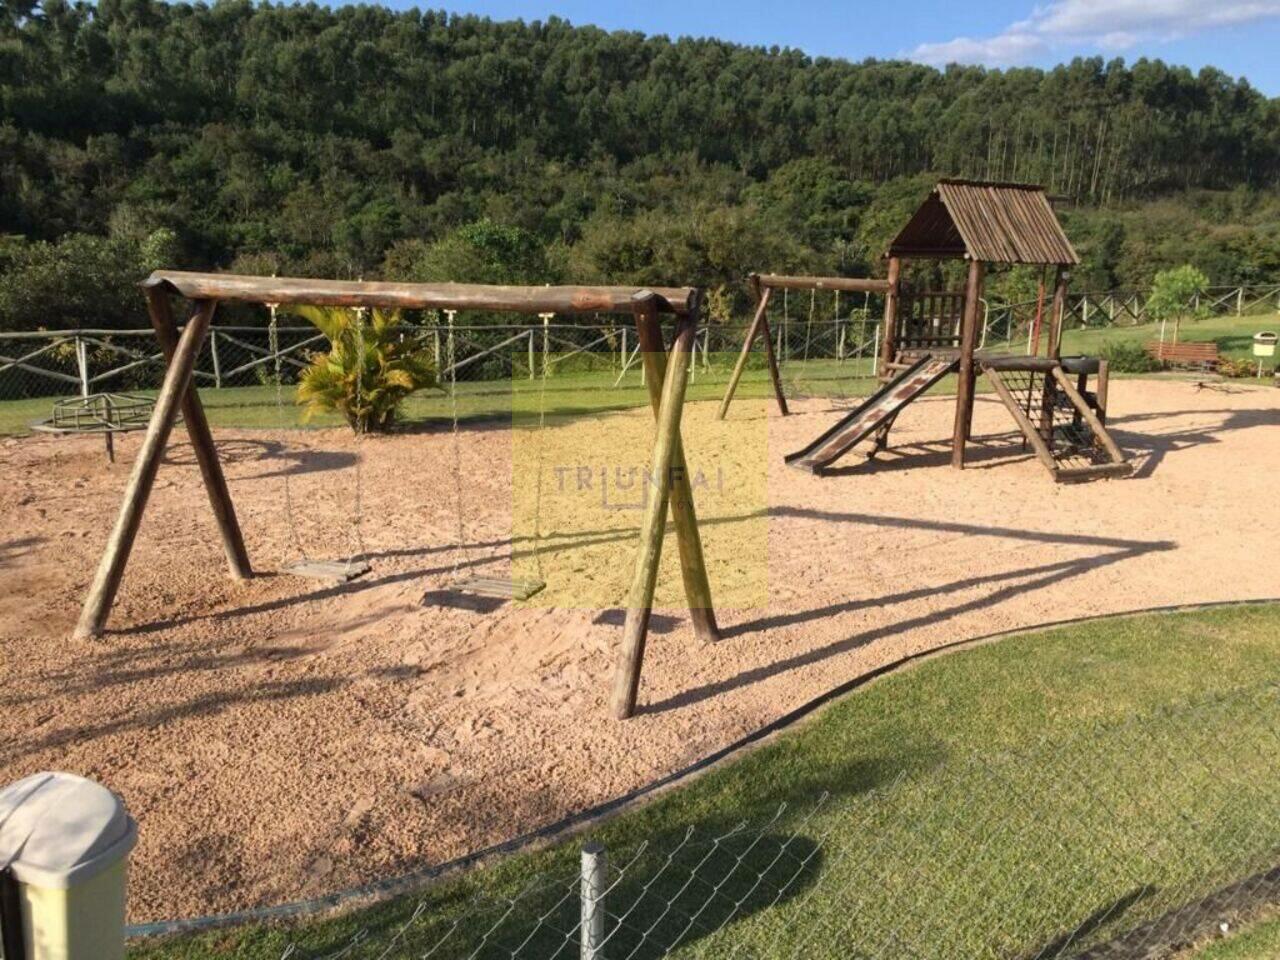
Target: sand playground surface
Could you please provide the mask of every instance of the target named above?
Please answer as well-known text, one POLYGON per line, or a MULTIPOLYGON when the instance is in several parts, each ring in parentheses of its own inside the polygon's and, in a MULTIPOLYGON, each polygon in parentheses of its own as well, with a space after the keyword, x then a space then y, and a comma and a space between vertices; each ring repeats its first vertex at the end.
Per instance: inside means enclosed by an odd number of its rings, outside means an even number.
POLYGON ((99 438, 32 438, 0 440, 0 782, 48 768, 83 773, 120 792, 142 829, 131 870, 131 922, 211 914, 311 897, 429 867, 610 799, 693 762, 834 686, 900 657, 978 635, 1073 617, 1162 605, 1277 596, 1280 390, 1246 385, 1124 379, 1113 384, 1110 425, 1138 468, 1130 479, 1058 487, 1020 443, 1006 410, 991 396, 978 397, 971 468, 960 474, 948 467, 952 399, 927 398, 903 412, 889 454, 869 465, 855 451, 832 476, 814 477, 785 468, 781 459, 835 422, 831 400, 802 400, 785 420, 765 402, 738 400, 724 424, 710 402, 689 405, 684 431, 723 641, 698 644, 682 610, 674 536, 669 533, 636 718, 615 723, 607 707, 653 423, 647 408, 549 424, 539 438, 495 422, 462 430, 457 473, 448 429, 356 440, 346 431, 215 431, 257 578, 244 584, 229 579, 194 459, 181 427, 172 440, 105 638, 81 643, 68 638, 113 520, 139 436, 118 439, 118 463, 107 465, 99 438), (507 574, 545 578, 548 590, 524 605, 457 599, 441 592, 456 574, 507 574), (300 553, 332 560, 364 547, 372 572, 344 587, 273 574, 300 553), (466 551, 456 550, 455 489, 462 489, 466 551), (361 525, 354 531, 357 458, 361 525))

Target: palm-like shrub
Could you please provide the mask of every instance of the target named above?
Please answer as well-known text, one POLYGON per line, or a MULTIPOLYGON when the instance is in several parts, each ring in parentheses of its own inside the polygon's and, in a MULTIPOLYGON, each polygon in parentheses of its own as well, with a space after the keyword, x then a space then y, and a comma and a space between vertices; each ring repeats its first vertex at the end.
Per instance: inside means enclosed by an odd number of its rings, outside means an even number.
POLYGON ((404 398, 419 389, 436 386, 437 379, 430 353, 416 338, 402 339, 399 331, 399 311, 362 311, 339 307, 289 306, 288 311, 310 321, 330 341, 329 352, 313 355, 298 384, 298 403, 305 405, 304 420, 318 413, 335 412, 341 414, 356 433, 388 431, 404 398))

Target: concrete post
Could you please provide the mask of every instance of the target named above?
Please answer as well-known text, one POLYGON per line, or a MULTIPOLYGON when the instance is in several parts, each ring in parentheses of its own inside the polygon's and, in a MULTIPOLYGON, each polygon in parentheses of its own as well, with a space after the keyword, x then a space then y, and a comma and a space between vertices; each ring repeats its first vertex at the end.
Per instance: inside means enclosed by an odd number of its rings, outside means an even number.
POLYGON ((592 842, 583 847, 581 855, 580 904, 580 960, 604 960, 603 948, 606 931, 606 910, 603 897, 608 884, 606 849, 600 844, 592 842))

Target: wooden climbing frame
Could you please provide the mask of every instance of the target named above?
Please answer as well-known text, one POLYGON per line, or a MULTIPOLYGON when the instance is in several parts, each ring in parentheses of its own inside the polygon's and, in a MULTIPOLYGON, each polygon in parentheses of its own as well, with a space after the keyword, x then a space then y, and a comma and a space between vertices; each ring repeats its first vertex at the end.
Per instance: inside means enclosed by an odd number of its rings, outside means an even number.
POLYGON ((978 371, 975 361, 983 325, 982 306, 987 264, 1046 266, 1056 267, 1048 356, 1058 357, 1070 268, 1080 261, 1061 227, 1043 188, 1025 184, 952 180, 941 181, 890 243, 887 253, 888 273, 894 287, 892 309, 886 308, 879 375, 885 380, 926 353, 958 357, 958 380, 951 463, 954 468, 963 469, 972 425, 978 371), (918 297, 899 296, 898 284, 903 262, 914 259, 964 261, 967 267, 964 291, 944 295, 926 294, 924 303, 931 313, 926 324, 912 312, 918 297), (921 328, 936 324, 938 333, 926 333, 921 328))
MULTIPOLYGON (((1058 481, 1127 475, 1131 466, 1105 428, 1106 365, 1098 369, 1098 392, 1087 394, 1087 378, 1076 361, 1077 382, 1072 384, 1064 371, 1060 351, 1070 267, 1080 262, 1041 187, 944 179, 938 184, 888 246, 885 281, 842 281, 873 286, 841 287, 885 292, 885 312, 876 370, 883 387, 806 447, 786 457, 788 464, 820 473, 873 433, 876 452, 884 448, 898 413, 952 369, 958 374, 951 454, 952 467, 963 469, 972 426, 978 374, 985 374, 1042 461, 1058 481), (1047 357, 1001 357, 979 352, 984 320, 982 310, 987 264, 1026 265, 1055 268, 1047 357), (914 259, 963 261, 967 267, 964 290, 920 292, 901 289, 903 263, 914 259), (1033 375, 1018 397, 1003 372, 1033 375)), ((836 286, 829 278, 760 278, 758 285, 809 288, 836 286)), ((723 415, 763 316, 767 296, 762 301, 720 411, 723 415)), ((1032 354, 1039 349, 1045 290, 1041 280, 1032 354)))
POLYGON ((253 573, 210 429, 191 374, 219 303, 230 301, 265 305, 286 303, 392 309, 477 310, 537 314, 620 314, 633 316, 641 346, 656 426, 650 468, 655 488, 643 515, 611 703, 614 714, 621 719, 634 714, 669 505, 676 534, 684 586, 695 633, 705 643, 719 638, 680 431, 690 354, 700 319, 701 293, 695 288, 656 288, 429 284, 337 281, 158 271, 142 284, 153 325, 167 364, 163 383, 125 491, 120 511, 85 600, 75 634, 82 638, 101 636, 116 597, 170 433, 181 411, 210 500, 232 576, 243 581, 253 573), (193 313, 181 331, 173 319, 172 298, 175 294, 193 303, 193 313), (670 348, 664 344, 662 319, 670 317, 674 325, 670 348))

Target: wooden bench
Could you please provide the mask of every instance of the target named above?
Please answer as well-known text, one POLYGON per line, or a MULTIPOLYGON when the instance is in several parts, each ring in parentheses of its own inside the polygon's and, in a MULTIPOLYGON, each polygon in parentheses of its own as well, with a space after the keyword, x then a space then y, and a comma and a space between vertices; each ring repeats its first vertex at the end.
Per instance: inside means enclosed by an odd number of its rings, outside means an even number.
POLYGON ((1217 365, 1220 359, 1216 342, 1202 342, 1162 343, 1157 340, 1146 343, 1146 351, 1154 359, 1173 366, 1187 366, 1205 369, 1211 369, 1217 365))

